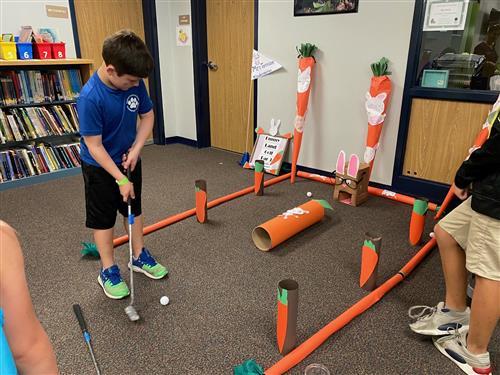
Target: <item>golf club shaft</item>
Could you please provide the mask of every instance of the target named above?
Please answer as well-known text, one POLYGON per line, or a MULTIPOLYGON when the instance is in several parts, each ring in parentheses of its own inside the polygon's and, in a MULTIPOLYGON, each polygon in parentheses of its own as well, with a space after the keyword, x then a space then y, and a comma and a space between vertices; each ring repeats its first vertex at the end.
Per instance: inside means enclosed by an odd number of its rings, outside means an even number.
MULTIPOLYGON (((133 265, 133 256, 132 233, 132 225, 134 222, 134 217, 132 214, 132 207, 130 194, 127 201, 128 209, 128 217, 129 239, 129 258, 130 264, 130 283, 131 291, 130 298, 131 296, 130 305, 132 306, 134 303, 134 296, 133 265)), ((130 165, 127 171, 127 177, 130 181, 131 177, 130 165)))
POLYGON ((98 366, 93 350, 92 346, 90 341, 87 342, 87 343, 90 354, 94 365, 96 370, 96 374, 99 375, 101 375, 101 373, 98 366))

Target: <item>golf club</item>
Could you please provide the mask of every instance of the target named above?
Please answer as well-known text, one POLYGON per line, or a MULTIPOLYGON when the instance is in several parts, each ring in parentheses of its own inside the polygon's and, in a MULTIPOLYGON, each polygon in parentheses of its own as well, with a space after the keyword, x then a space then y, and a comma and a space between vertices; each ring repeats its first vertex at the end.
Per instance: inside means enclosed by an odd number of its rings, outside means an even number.
POLYGON ((79 323, 85 341, 88 347, 97 375, 101 374, 95 357, 91 343, 91 338, 90 334, 87 329, 86 325, 81 308, 79 304, 74 304, 73 309, 79 323))
MULTIPOLYGON (((130 321, 136 321, 140 319, 140 317, 137 312, 134 306, 134 297, 133 266, 133 258, 132 235, 132 226, 134 222, 134 215, 132 214, 131 199, 130 194, 127 201, 128 209, 128 220, 129 248, 130 280, 130 304, 125 308, 125 312, 127 315, 130 321)), ((130 181, 131 176, 130 165, 127 171, 127 177, 130 181)))

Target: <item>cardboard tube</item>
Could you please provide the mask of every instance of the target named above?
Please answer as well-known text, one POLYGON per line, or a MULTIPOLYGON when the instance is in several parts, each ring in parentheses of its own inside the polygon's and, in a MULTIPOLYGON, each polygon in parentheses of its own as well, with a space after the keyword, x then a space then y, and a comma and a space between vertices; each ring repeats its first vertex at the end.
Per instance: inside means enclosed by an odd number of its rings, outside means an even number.
POLYGON ((420 199, 415 199, 411 216, 409 231, 409 241, 412 246, 419 244, 421 240, 425 225, 425 217, 428 207, 428 200, 425 198, 418 198, 420 199))
POLYGON ((207 188, 205 180, 195 180, 195 191, 196 215, 198 223, 204 223, 208 220, 207 211, 207 188))
MULTIPOLYGON (((154 224, 144 227, 143 234, 146 235, 192 216, 196 214, 196 208, 191 209, 162 220, 154 224)), ((249 194, 254 191, 254 187, 252 186, 208 202, 207 206, 209 209, 236 198, 249 194)), ((290 172, 281 176, 270 179, 264 182, 264 186, 270 186, 280 182, 286 180, 290 177, 290 172)), ((128 242, 128 235, 123 235, 125 236, 118 237, 113 240, 113 246, 116 247, 128 242)))
POLYGON ((296 281, 289 279, 279 281, 278 286, 278 296, 277 331, 277 340, 279 352, 283 355, 288 354, 295 347, 297 339, 296 329, 297 327, 298 301, 298 284, 296 281))
POLYGON ((283 358, 265 371, 265 375, 280 375, 285 373, 299 363, 308 356, 324 342, 334 333, 340 330, 356 317, 360 315, 376 303, 388 292, 403 280, 422 260, 436 245, 436 241, 434 237, 428 242, 427 242, 411 260, 396 274, 372 292, 360 300, 339 316, 325 326, 283 358))
POLYGON ((324 206, 318 201, 312 200, 304 204, 272 219, 260 225, 253 230, 252 234, 252 238, 256 247, 263 251, 268 251, 308 227, 320 221, 324 216, 324 206))
POLYGON ((365 233, 365 240, 362 247, 361 272, 360 273, 360 287, 368 291, 371 291, 375 289, 377 280, 378 262, 379 264, 380 251, 382 239, 380 236, 374 236, 369 233, 365 233))
POLYGON ((264 193, 264 161, 262 160, 257 160, 255 161, 254 174, 254 191, 256 196, 262 196, 264 193))

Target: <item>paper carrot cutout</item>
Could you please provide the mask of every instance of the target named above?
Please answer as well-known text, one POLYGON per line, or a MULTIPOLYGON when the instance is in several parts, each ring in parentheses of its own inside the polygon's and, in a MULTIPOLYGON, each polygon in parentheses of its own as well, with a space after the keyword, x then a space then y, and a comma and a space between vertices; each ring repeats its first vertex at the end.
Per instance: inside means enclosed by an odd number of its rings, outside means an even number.
POLYGON ((294 183, 296 174, 296 167, 301 146, 305 116, 307 110, 311 87, 311 83, 312 71, 315 64, 315 60, 313 54, 317 47, 308 43, 301 45, 301 49, 297 48, 299 55, 299 63, 297 93, 297 110, 294 122, 294 138, 292 158, 292 173, 291 182, 294 183))
POLYGON ((282 355, 286 355, 295 347, 297 338, 296 334, 298 306, 298 284, 295 280, 287 279, 285 280, 281 280, 278 285, 277 318, 277 342, 279 351, 282 355))
POLYGON ((264 161, 260 160, 256 160, 255 162, 254 177, 254 189, 255 195, 260 196, 264 195, 264 161))
POLYGON ((324 208, 332 209, 328 202, 321 200, 312 200, 308 202, 290 210, 266 222, 255 228, 252 233, 252 238, 257 248, 263 251, 268 251, 296 234, 308 227, 320 221, 324 216, 324 208))
MULTIPOLYGON (((476 137, 474 144, 469 150, 468 154, 465 160, 467 160, 474 151, 482 147, 484 143, 488 138, 493 124, 498 116, 500 112, 500 94, 497 101, 494 105, 492 110, 489 114, 481 130, 476 137)), ((445 210, 448 206, 455 196, 453 188, 453 184, 449 190, 438 211, 435 216, 436 220, 440 218, 445 210)))
POLYGON ((388 70, 388 60, 384 56, 380 61, 371 65, 372 70, 374 75, 371 79, 371 83, 369 91, 366 95, 366 108, 368 119, 368 130, 366 142, 366 147, 364 157, 364 161, 370 165, 370 175, 372 170, 376 152, 379 147, 379 142, 382 129, 385 118, 391 90, 391 81, 388 75, 391 74, 388 70))
POLYGON ((428 209, 428 200, 424 198, 415 199, 412 212, 410 223, 409 236, 409 240, 410 244, 414 246, 418 244, 421 240, 425 224, 425 216, 428 209))
POLYGON ((371 291, 375 289, 377 276, 379 258, 381 243, 381 237, 375 237, 368 233, 366 233, 365 236, 366 238, 363 245, 362 250, 361 268, 360 277, 360 287, 368 291, 371 291))
POLYGON ((207 222, 207 195, 206 180, 195 180, 195 189, 196 211, 196 215, 198 222, 203 223, 207 222))

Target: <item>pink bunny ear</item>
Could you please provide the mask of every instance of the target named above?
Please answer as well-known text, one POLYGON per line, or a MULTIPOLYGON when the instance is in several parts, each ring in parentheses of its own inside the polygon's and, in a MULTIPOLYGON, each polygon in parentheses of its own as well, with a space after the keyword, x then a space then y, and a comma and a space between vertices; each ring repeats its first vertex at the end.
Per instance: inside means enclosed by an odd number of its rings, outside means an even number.
POLYGON ((337 160, 336 167, 336 172, 340 174, 344 174, 345 164, 345 153, 342 149, 339 153, 337 160))
POLYGON ((359 157, 355 154, 351 154, 350 157, 347 174, 351 177, 356 178, 358 173, 360 161, 359 163, 359 157))

